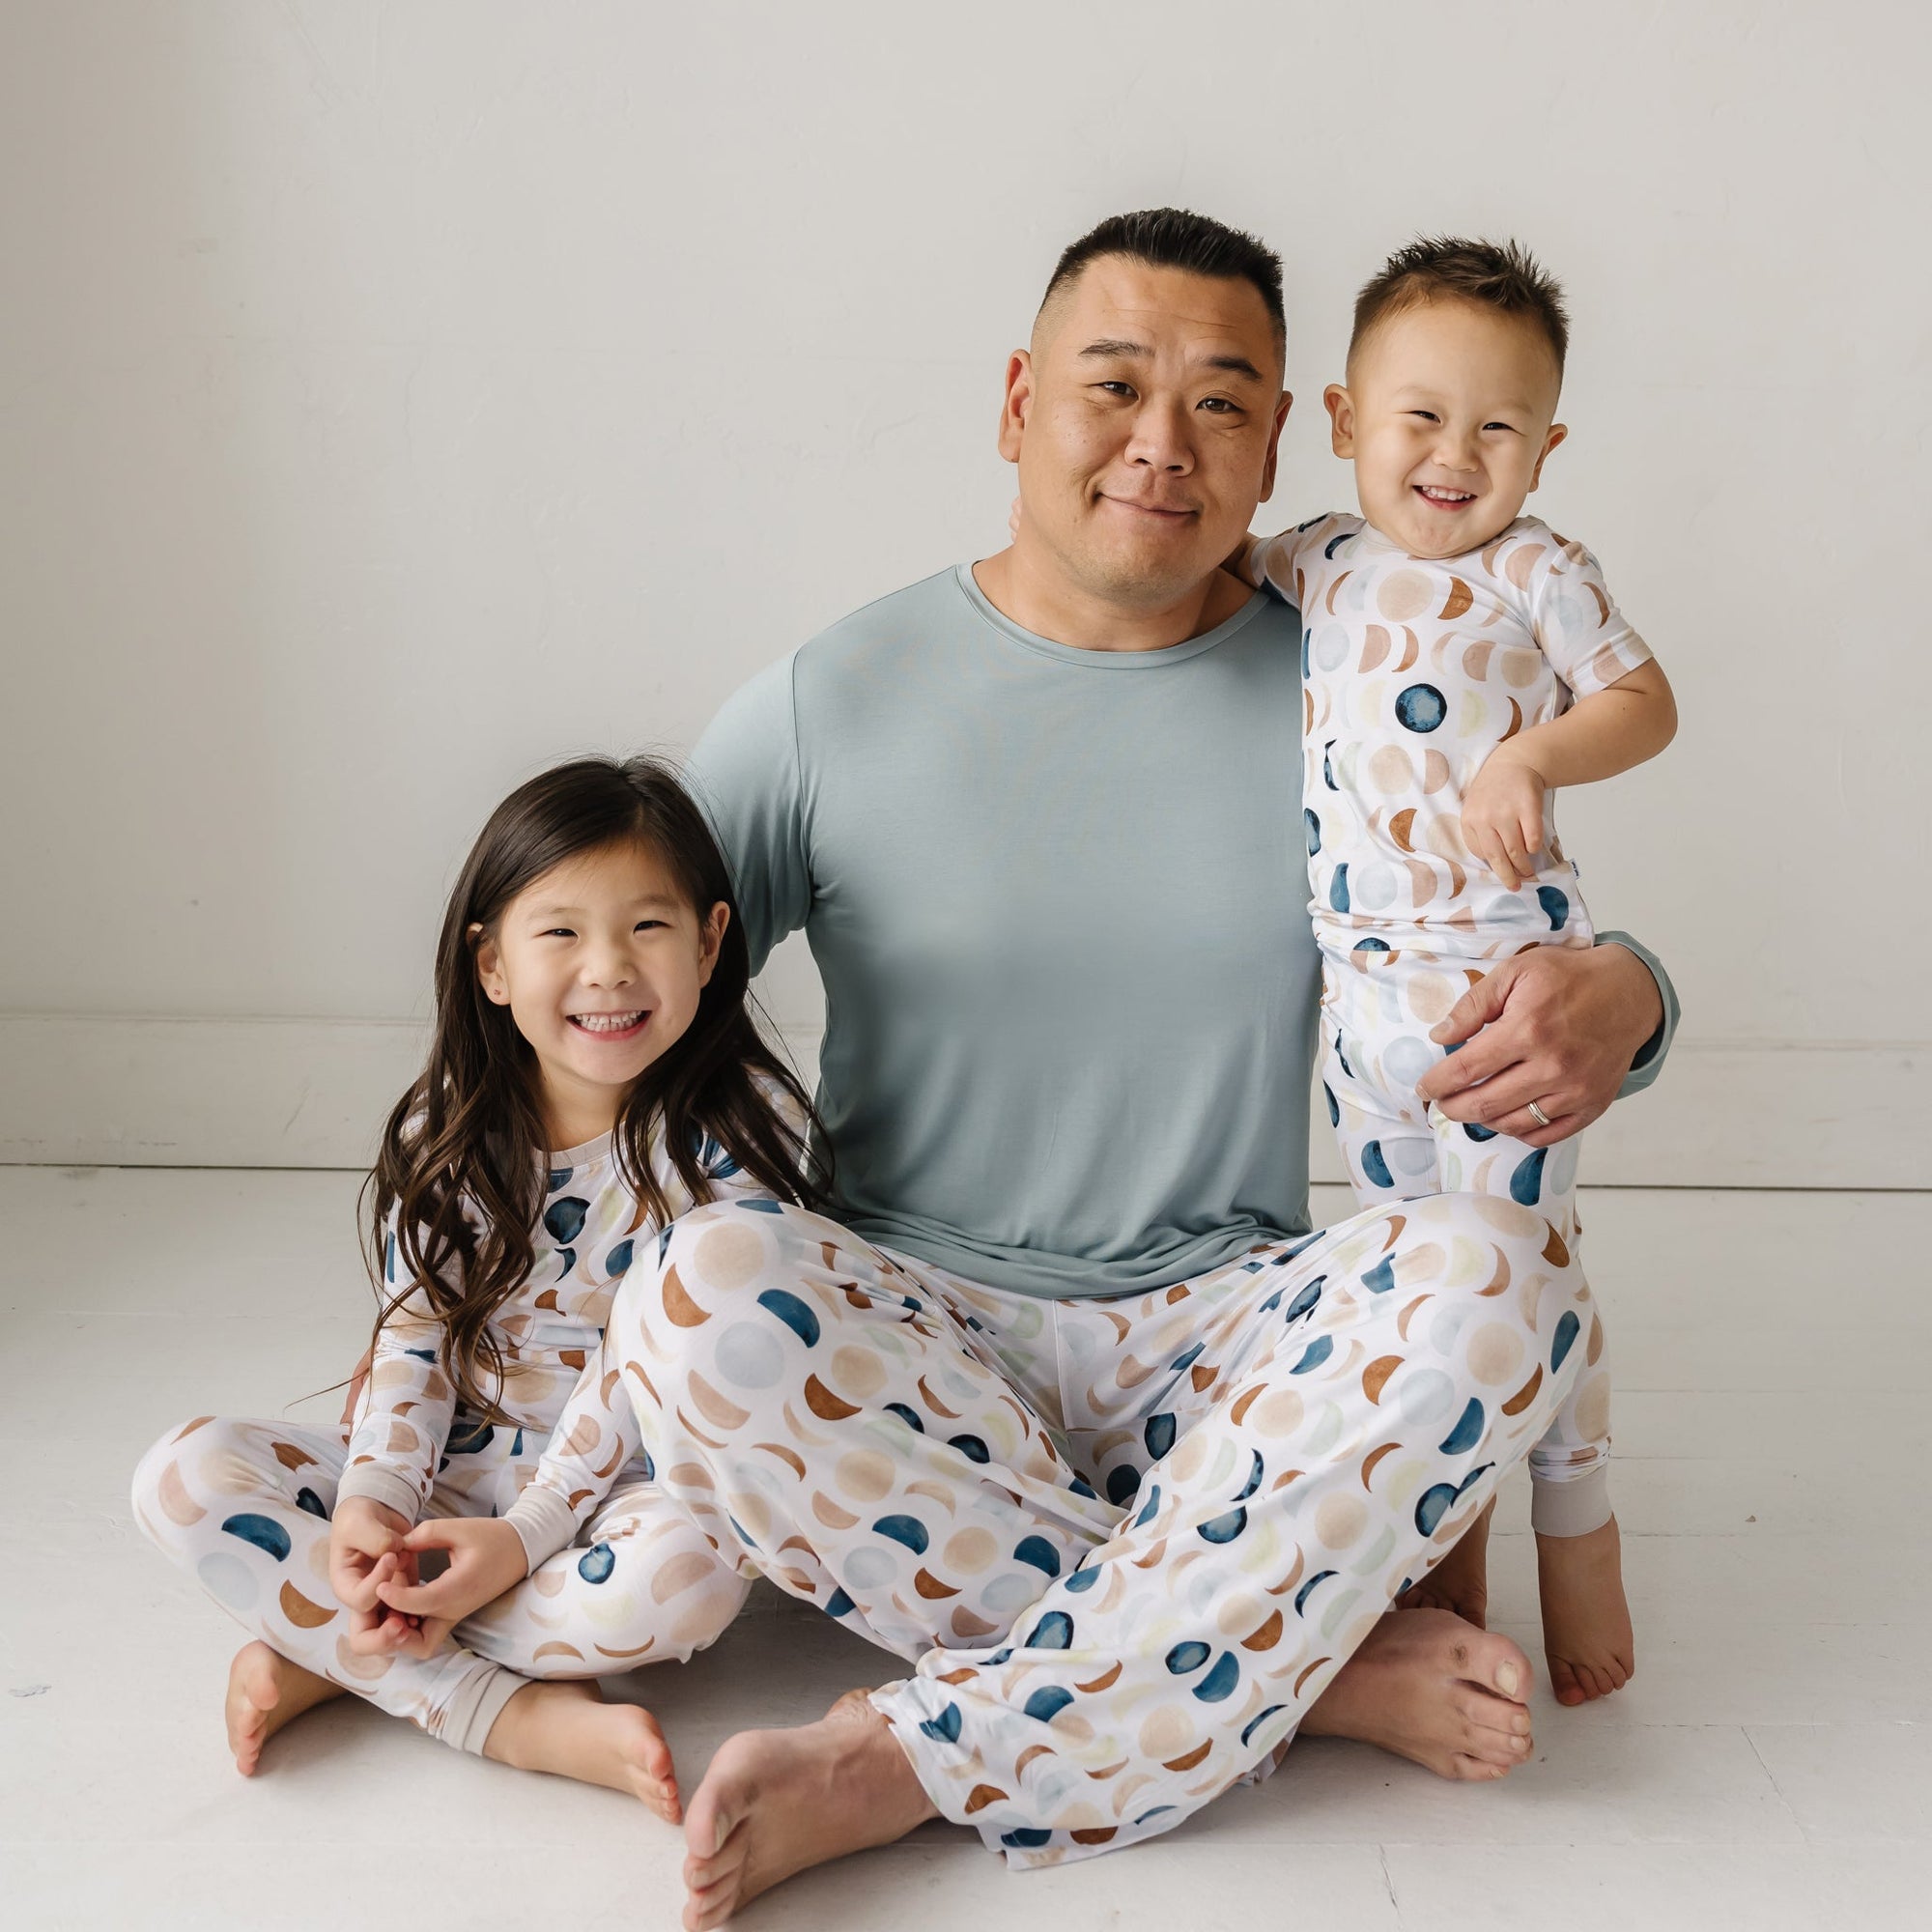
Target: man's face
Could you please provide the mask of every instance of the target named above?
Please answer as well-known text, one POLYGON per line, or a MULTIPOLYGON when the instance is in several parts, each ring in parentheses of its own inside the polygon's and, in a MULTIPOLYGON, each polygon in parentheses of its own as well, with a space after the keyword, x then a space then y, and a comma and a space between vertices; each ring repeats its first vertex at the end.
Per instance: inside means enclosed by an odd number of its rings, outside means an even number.
POLYGON ((1112 602, 1140 607, 1169 603, 1210 576, 1237 544, 1272 485, 1276 440, 1288 406, 1279 383, 1281 352, 1262 295, 1246 280, 1216 278, 1104 256, 1089 264, 1072 287, 1057 296, 1036 327, 1032 351, 1011 360, 1001 452, 1018 465, 1025 535, 1074 587, 1112 602))

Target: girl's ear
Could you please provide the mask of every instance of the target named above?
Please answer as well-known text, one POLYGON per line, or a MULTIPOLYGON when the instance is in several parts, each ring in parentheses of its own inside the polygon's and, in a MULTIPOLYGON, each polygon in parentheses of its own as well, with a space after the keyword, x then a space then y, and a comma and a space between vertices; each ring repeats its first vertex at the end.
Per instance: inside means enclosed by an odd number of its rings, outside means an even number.
POLYGON ((472 923, 466 934, 474 957, 479 982, 488 998, 494 1003, 502 1006, 509 1004, 510 996, 507 980, 502 969, 500 951, 495 935, 480 923, 472 923))
POLYGON ((700 925, 699 940, 698 982, 701 987, 708 985, 717 963, 724 935, 728 924, 731 910, 726 903, 720 901, 714 904, 700 925))

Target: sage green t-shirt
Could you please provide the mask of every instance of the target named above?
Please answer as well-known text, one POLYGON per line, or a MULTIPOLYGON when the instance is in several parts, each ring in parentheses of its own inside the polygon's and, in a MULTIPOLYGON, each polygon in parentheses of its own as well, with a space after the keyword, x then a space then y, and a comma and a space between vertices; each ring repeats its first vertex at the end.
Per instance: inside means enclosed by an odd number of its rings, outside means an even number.
MULTIPOLYGON (((1299 620, 1294 609, 1259 593, 1216 630, 1164 650, 1105 652, 1062 645, 1023 630, 995 610, 962 564, 866 607, 756 676, 726 702, 694 753, 687 776, 726 850, 756 972, 781 937, 803 926, 827 992, 818 1100, 835 1156, 839 1217, 861 1236, 991 1287, 1050 1297, 1144 1292, 1207 1271, 1256 1244, 1307 1231, 1308 1117, 1320 989, 1302 826, 1299 620)), ((1652 1080, 1676 1017, 1669 984, 1655 962, 1667 1019, 1625 1091, 1652 1080)))

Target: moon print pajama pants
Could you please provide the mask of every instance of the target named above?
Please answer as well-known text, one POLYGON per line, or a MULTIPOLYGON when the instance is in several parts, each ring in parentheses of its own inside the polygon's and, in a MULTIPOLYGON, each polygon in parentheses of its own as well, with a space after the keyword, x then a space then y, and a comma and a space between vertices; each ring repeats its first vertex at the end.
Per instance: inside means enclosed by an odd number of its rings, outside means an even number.
MULTIPOLYGON (((143 1458, 132 1486, 136 1519, 150 1538, 249 1632, 282 1656, 460 1748, 480 1753, 502 1706, 529 1680, 621 1674, 647 1662, 688 1657, 720 1636, 740 1609, 749 1584, 719 1558, 689 1518, 648 1482, 620 1480, 575 1543, 462 1624, 439 1652, 427 1659, 358 1656, 345 1642, 343 1607, 328 1584, 329 1520, 349 1441, 347 1430, 202 1417, 169 1433, 143 1458)), ((480 1516, 504 1511, 537 1463, 546 1440, 540 1431, 489 1428, 459 1415, 425 1517, 480 1516)))
POLYGON ((864 1241, 830 1221, 774 1203, 721 1204, 687 1214, 625 1279, 604 1342, 604 1400, 629 1401, 662 1483, 725 1551, 916 1666, 908 1678, 871 1693, 938 1809, 1023 1866, 1088 1857, 1168 1830, 1239 1779, 1266 1775, 1309 1708, 1399 1593, 1447 1552, 1567 1396, 1596 1324, 1586 1287, 1556 1226, 1509 1196, 1462 1194, 1386 1206, 1325 1233, 1263 1247, 1196 1279, 1114 1299, 1047 1300, 991 1291, 864 1241))
MULTIPOLYGON (((1576 1136, 1541 1151, 1477 1124, 1452 1122, 1416 1094, 1416 1084, 1445 1054, 1427 1035, 1482 974, 1476 962, 1406 949, 1341 951, 1323 941, 1322 1028, 1325 1042, 1321 1075, 1330 1117, 1359 1206, 1370 1208, 1445 1190, 1481 1192, 1529 1207, 1548 1220, 1576 1258, 1580 1231, 1575 1194, 1579 1143, 1576 1136)), ((1576 1382, 1528 1460, 1532 1485, 1532 1524, 1542 1534, 1567 1537, 1584 1534, 1609 1521, 1610 1377, 1603 1361, 1602 1325, 1592 1322, 1576 1382)))

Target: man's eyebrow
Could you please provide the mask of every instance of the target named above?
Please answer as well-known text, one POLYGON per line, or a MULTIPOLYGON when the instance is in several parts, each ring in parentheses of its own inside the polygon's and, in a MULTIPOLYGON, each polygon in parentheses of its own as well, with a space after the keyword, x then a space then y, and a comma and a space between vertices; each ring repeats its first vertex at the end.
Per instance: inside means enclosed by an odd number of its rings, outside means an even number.
MULTIPOLYGON (((1123 339, 1104 338, 1090 344, 1079 353, 1083 358, 1111 359, 1145 358, 1152 353, 1147 345, 1123 339)), ((1263 381, 1262 373, 1245 357, 1236 354, 1222 354, 1203 357, 1203 367, 1242 376, 1257 382, 1263 381)))

